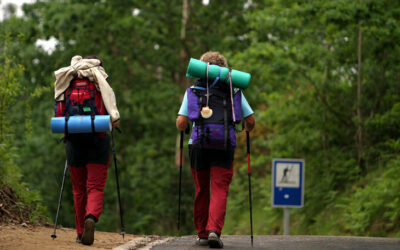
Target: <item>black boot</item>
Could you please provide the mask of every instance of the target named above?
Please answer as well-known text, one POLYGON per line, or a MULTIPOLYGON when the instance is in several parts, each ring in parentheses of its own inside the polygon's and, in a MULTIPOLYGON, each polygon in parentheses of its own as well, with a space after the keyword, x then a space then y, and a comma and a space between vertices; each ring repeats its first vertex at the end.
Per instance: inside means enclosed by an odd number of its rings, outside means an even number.
POLYGON ((95 223, 96 219, 94 216, 90 215, 86 218, 84 226, 84 231, 81 238, 82 244, 86 245, 90 245, 93 244, 94 240, 95 223))
POLYGON ((208 238, 208 244, 210 248, 223 248, 223 243, 220 238, 219 234, 215 231, 209 231, 208 238))

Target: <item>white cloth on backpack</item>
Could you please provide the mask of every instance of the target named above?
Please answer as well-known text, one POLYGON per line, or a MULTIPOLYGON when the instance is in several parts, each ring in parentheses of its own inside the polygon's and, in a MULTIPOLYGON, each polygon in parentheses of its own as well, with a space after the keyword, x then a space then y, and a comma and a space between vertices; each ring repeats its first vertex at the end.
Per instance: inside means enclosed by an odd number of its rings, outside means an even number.
POLYGON ((108 113, 111 117, 112 122, 119 120, 120 116, 119 112, 117 108, 116 100, 115 95, 112 89, 106 80, 108 76, 100 64, 100 60, 96 59, 84 59, 80 56, 74 56, 71 60, 71 66, 61 68, 55 71, 56 82, 55 80, 55 101, 63 101, 65 98, 64 94, 69 86, 71 81, 76 77, 81 78, 87 78, 94 83, 98 91, 100 91, 102 96, 103 102, 108 113))

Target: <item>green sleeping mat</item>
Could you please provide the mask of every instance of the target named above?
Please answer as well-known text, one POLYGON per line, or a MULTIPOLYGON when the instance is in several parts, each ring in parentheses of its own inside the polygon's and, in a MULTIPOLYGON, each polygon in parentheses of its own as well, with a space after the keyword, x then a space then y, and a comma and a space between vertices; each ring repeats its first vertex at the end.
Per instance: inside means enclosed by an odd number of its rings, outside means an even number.
MULTIPOLYGON (((190 78, 206 78, 207 63, 197 59, 191 58, 188 67, 187 71, 186 76, 190 78)), ((232 85, 243 90, 247 88, 250 82, 251 75, 249 73, 243 72, 236 70, 232 70, 231 73, 232 85)), ((221 72, 220 81, 229 84, 229 79, 226 78, 229 71, 229 69, 225 67, 222 67, 215 65, 209 65, 209 70, 208 77, 213 80, 217 78, 220 68, 221 68, 221 72)))

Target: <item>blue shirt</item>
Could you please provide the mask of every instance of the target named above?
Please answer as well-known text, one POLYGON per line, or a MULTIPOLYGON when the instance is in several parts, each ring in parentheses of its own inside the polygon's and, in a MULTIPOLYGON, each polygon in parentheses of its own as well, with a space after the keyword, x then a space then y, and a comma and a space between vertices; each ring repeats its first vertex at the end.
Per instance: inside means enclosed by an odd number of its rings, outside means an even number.
MULTIPOLYGON (((241 93, 242 97, 241 98, 242 114, 243 118, 247 117, 253 114, 254 114, 254 112, 248 103, 242 92, 241 93)), ((187 97, 187 93, 186 91, 178 114, 179 115, 188 116, 188 104, 187 97)))

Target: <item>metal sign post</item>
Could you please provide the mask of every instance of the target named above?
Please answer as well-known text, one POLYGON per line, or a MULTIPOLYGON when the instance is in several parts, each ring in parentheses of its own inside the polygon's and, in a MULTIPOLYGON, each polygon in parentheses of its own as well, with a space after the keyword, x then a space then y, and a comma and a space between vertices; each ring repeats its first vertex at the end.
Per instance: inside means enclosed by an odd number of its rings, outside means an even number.
POLYGON ((300 159, 273 159, 272 164, 272 207, 280 207, 284 208, 284 234, 289 236, 290 207, 295 207, 299 208, 304 206, 304 173, 305 165, 304 160, 300 159))
POLYGON ((290 223, 290 211, 288 207, 285 207, 284 210, 284 235, 290 235, 289 227, 290 223))

